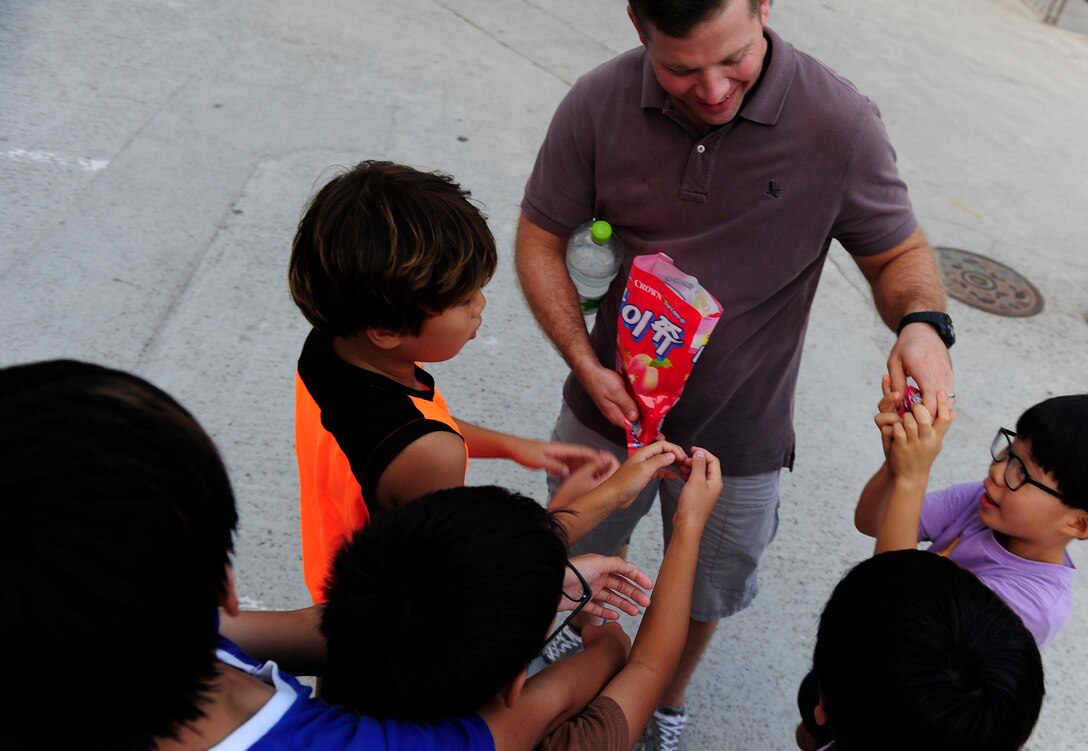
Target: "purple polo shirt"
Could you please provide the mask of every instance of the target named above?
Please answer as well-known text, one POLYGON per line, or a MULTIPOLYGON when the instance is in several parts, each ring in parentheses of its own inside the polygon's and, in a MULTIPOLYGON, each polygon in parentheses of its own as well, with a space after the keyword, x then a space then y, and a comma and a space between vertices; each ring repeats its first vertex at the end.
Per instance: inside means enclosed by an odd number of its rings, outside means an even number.
MULTIPOLYGON (((662 251, 670 255, 681 270, 697 277, 721 302, 725 311, 677 403, 662 427, 669 439, 684 445, 700 444, 718 455, 731 475, 757 474, 793 464, 793 399, 809 312, 830 241, 835 237, 853 254, 868 255, 889 250, 907 238, 917 225, 878 108, 845 80, 766 29, 770 59, 734 121, 702 135, 678 111, 658 83, 643 47, 625 53, 581 77, 558 107, 527 184, 521 209, 534 224, 562 237, 591 216, 610 221, 627 249, 626 263, 602 303, 591 338, 600 362, 615 368, 616 317, 632 256, 662 251)), ((581 422, 622 444, 623 432, 605 421, 579 382, 570 376, 564 388, 564 398, 581 422)))

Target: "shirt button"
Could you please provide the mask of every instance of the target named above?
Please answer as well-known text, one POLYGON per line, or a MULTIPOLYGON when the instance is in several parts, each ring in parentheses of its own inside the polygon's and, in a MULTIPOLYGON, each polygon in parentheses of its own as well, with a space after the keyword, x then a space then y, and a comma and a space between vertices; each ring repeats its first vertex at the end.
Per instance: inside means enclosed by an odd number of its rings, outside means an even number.
POLYGON ((697 147, 697 152, 701 154, 705 152, 705 145, 701 144, 700 143, 697 147))

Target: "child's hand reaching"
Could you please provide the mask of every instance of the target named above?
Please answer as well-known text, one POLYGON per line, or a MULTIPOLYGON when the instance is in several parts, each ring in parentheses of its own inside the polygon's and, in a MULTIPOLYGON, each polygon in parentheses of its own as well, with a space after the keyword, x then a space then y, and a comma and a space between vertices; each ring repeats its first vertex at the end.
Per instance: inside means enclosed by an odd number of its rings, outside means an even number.
POLYGON ((585 462, 568 476, 557 490, 549 504, 549 508, 561 508, 590 492, 612 475, 619 468, 620 463, 611 452, 602 450, 597 452, 591 460, 585 462))
POLYGON ((684 520, 688 520, 700 529, 706 524, 722 491, 723 483, 719 459, 704 449, 692 447, 690 474, 680 495, 677 511, 674 517, 674 525, 679 525, 684 520))
MULTIPOLYGON (((635 565, 619 557, 587 554, 572 558, 570 562, 582 575, 593 593, 593 598, 584 608, 583 612, 610 620, 616 620, 621 616, 614 608, 621 610, 629 615, 636 615, 651 602, 644 590, 653 588, 653 581, 635 565)), ((574 573, 568 567, 564 583, 564 591, 569 594, 582 595, 581 584, 574 573)), ((567 597, 560 599, 560 611, 573 609, 577 602, 567 597)))
POLYGON ((618 508, 627 508, 652 479, 675 475, 669 468, 676 463, 682 463, 686 458, 686 453, 677 445, 661 440, 639 449, 632 454, 607 481, 610 490, 614 492, 619 502, 618 508))
POLYGON ((550 511, 572 511, 559 517, 571 543, 575 542, 609 515, 619 509, 628 507, 653 478, 670 473, 668 467, 687 458, 680 446, 662 441, 658 441, 635 452, 607 477, 603 474, 609 461, 613 468, 617 460, 611 455, 598 457, 598 465, 580 469, 559 488, 547 506, 550 511))
POLYGON ((923 404, 916 404, 895 423, 888 421, 888 427, 892 434, 888 465, 896 481, 913 483, 925 487, 932 465, 941 449, 944 437, 954 419, 951 401, 945 392, 941 390, 938 394, 936 418, 932 417, 923 404))
POLYGON ((891 380, 889 375, 883 375, 881 384, 883 396, 878 405, 878 414, 873 418, 881 433, 883 450, 886 462, 888 460, 891 449, 894 425, 903 422, 898 413, 898 408, 902 400, 902 393, 891 390, 891 380))
POLYGON ((625 663, 632 647, 630 638, 619 624, 614 622, 597 625, 587 625, 582 627, 581 638, 586 649, 608 649, 616 661, 617 669, 625 663))
POLYGON ((509 458, 528 469, 543 469, 558 476, 567 477, 588 463, 596 461, 599 452, 586 446, 566 443, 520 438, 509 441, 509 458))

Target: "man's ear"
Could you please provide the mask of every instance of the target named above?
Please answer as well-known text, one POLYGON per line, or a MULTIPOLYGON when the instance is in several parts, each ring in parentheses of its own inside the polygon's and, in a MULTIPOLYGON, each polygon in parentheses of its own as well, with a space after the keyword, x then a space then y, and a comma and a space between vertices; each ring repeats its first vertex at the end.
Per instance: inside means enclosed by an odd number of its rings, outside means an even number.
POLYGON ((394 349, 400 345, 405 336, 387 329, 373 328, 367 328, 364 332, 366 337, 373 345, 379 349, 388 351, 394 349))
POLYGON ((627 10, 629 18, 634 26, 639 38, 640 42, 644 47, 647 46, 646 40, 642 29, 639 24, 631 6, 628 3, 627 10))
POLYGON ((236 594, 235 581, 232 567, 229 562, 226 566, 226 586, 224 592, 221 596, 219 601, 219 605, 227 615, 233 617, 238 615, 240 611, 240 606, 238 598, 236 594))
POLYGON ((501 689, 499 693, 507 710, 512 708, 519 697, 524 687, 528 677, 528 666, 525 666, 513 680, 501 689))

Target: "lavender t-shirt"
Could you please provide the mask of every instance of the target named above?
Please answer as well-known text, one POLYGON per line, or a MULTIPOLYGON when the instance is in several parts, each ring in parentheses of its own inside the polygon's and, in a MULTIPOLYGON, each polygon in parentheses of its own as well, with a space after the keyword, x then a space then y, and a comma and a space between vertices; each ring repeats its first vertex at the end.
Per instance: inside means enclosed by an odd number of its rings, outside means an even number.
POLYGON ((1072 590, 1076 569, 1067 553, 1063 565, 1027 560, 1008 551, 996 539, 993 532, 980 521, 978 510, 983 488, 981 481, 955 485, 926 495, 919 530, 919 539, 932 541, 931 551, 948 557, 974 574, 1004 600, 1022 619, 1041 649, 1045 647, 1067 623, 1072 607, 1072 590))

